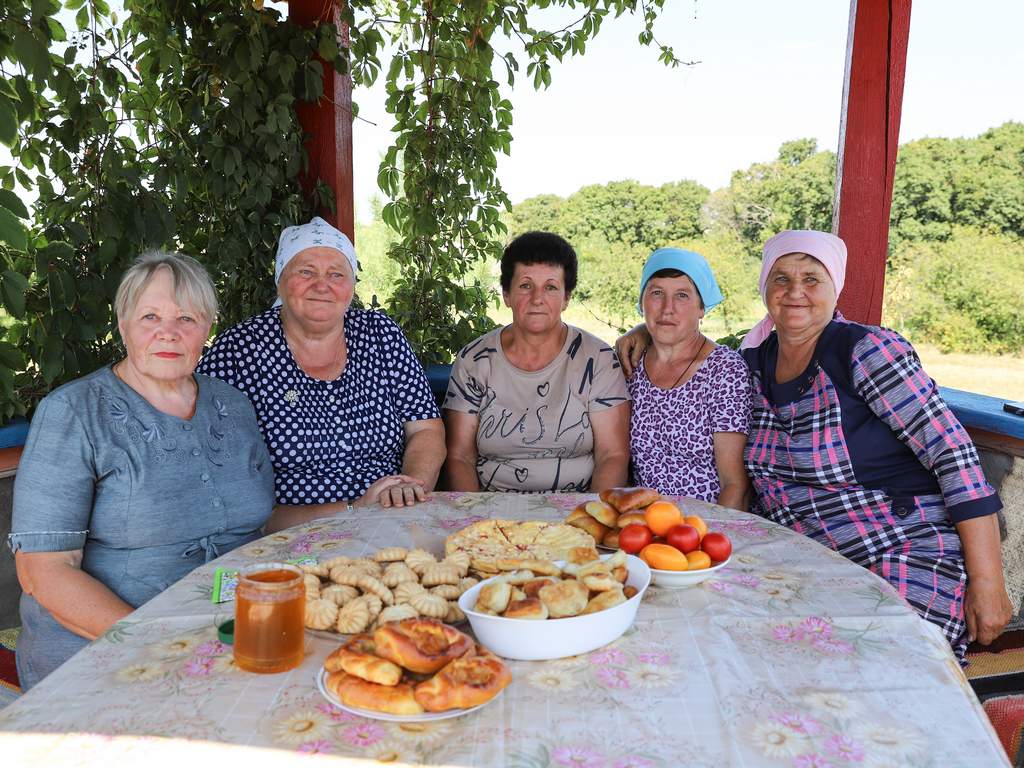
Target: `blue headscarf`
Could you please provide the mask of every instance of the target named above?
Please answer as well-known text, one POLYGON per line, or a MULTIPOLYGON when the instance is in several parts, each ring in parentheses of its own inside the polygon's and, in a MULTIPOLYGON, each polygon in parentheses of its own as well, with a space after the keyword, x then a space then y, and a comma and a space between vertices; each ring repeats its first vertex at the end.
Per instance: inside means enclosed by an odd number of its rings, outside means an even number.
POLYGON ((677 248, 661 248, 654 251, 648 258, 643 268, 640 281, 640 296, 637 307, 639 312, 643 315, 642 302, 643 292, 652 275, 663 269, 674 269, 683 273, 691 279, 698 291, 706 313, 723 301, 723 296, 707 261, 698 253, 677 248))

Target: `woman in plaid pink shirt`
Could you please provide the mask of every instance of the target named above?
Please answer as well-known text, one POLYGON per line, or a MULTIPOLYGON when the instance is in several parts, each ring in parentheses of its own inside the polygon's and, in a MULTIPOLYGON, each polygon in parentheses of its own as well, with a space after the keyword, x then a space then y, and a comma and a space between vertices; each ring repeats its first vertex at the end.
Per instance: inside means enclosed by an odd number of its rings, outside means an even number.
POLYGON ((752 413, 745 459, 762 515, 819 541, 887 580, 925 619, 939 626, 961 660, 969 640, 988 644, 999 635, 1013 612, 1003 583, 997 515, 1001 502, 983 475, 974 445, 925 372, 912 346, 894 331, 846 321, 835 309, 845 276, 846 246, 839 238, 823 232, 786 230, 765 244, 759 288, 769 314, 744 339, 741 351, 753 375, 752 413))

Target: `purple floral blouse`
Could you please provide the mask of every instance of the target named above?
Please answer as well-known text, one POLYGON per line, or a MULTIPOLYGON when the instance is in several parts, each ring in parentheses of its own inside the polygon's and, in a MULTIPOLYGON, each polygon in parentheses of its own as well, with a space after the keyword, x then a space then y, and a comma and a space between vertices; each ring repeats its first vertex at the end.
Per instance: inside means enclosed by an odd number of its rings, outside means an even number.
POLYGON ((677 388, 666 390, 655 386, 648 377, 642 360, 628 386, 633 403, 630 434, 630 446, 636 485, 657 488, 662 493, 715 502, 721 490, 714 458, 713 435, 717 432, 733 432, 747 434, 751 392, 748 368, 740 355, 724 346, 717 346, 687 383, 677 388))

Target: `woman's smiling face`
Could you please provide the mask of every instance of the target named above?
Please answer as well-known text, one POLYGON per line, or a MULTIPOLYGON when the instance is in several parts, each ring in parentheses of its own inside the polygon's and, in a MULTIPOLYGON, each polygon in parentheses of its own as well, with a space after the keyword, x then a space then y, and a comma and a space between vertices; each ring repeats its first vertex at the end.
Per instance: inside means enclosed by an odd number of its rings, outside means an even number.
POLYGON ((792 253, 778 259, 772 267, 765 288, 765 302, 768 312, 778 329, 785 334, 795 334, 822 328, 830 322, 833 317, 837 301, 835 286, 825 266, 812 256, 802 253, 792 253))

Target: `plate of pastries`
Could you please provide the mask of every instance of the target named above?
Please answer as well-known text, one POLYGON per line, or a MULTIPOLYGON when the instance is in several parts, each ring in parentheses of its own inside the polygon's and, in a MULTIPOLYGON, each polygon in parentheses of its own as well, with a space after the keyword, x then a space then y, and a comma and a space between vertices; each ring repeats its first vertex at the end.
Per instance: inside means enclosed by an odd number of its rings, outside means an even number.
POLYGON ((606 489, 600 492, 599 499, 581 503, 566 518, 565 523, 584 531, 591 536, 600 548, 616 551, 619 547, 619 532, 631 523, 644 523, 643 510, 651 504, 662 499, 661 495, 656 489, 636 487, 606 489))
POLYGON ((463 592, 478 583, 478 579, 469 575, 470 558, 467 554, 455 552, 440 560, 427 550, 394 546, 382 549, 367 557, 334 557, 321 563, 304 565, 306 595, 305 626, 313 634, 328 638, 371 631, 387 623, 415 618, 431 618, 452 624, 464 622, 466 618, 456 603, 463 592))
POLYGON ((552 561, 533 558, 500 559, 495 562, 500 574, 470 588, 459 599, 460 608, 466 614, 476 638, 501 657, 523 660, 555 659, 587 652, 603 646, 619 637, 632 625, 644 593, 651 581, 651 570, 643 561, 622 551, 602 557, 592 545, 568 550, 565 560, 552 561))
POLYGON ((471 712, 496 698, 511 680, 511 673, 503 661, 463 632, 436 619, 418 617, 383 624, 372 631, 354 634, 328 656, 317 675, 318 688, 328 701, 352 713, 372 719, 405 722, 419 722, 457 717, 471 712))

